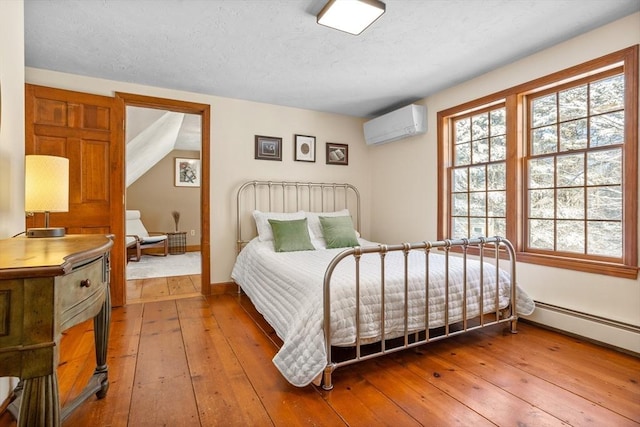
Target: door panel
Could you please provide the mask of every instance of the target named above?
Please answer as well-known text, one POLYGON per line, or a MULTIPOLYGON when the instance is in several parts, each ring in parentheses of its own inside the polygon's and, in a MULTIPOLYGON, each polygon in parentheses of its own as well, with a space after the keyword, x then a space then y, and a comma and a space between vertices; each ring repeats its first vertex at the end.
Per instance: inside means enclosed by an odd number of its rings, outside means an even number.
MULTIPOLYGON (((69 159, 69 213, 50 213, 50 225, 65 227, 68 234, 113 234, 115 238, 111 256, 111 290, 114 305, 122 305, 124 301, 124 252, 123 197, 124 191, 122 173, 121 146, 122 108, 115 98, 101 96, 31 85, 26 85, 25 107, 26 111, 26 134, 25 153, 62 156, 69 159)), ((44 225, 44 214, 36 214, 27 218, 27 227, 40 227, 44 225)))

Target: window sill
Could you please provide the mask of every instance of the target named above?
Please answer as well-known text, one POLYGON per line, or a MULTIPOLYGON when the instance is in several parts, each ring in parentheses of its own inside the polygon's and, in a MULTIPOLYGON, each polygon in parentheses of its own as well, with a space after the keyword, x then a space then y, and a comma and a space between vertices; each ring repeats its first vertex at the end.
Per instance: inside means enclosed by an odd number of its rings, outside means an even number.
POLYGON ((523 252, 518 252, 516 258, 518 262, 528 263, 545 266, 579 271, 629 279, 636 280, 638 276, 638 267, 626 265, 602 262, 580 259, 562 258, 544 255, 527 253, 523 252))

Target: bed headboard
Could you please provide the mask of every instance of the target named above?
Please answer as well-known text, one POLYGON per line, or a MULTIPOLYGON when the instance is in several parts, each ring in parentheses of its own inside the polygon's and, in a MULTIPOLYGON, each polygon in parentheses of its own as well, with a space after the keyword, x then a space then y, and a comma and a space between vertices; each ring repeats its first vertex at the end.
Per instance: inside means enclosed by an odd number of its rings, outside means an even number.
POLYGON ((349 208, 356 229, 360 232, 361 220, 360 194, 356 187, 350 184, 330 183, 275 181, 250 181, 243 184, 237 192, 237 248, 238 252, 257 234, 252 214, 255 209, 265 212, 293 212, 301 210, 312 212, 330 212, 349 208))

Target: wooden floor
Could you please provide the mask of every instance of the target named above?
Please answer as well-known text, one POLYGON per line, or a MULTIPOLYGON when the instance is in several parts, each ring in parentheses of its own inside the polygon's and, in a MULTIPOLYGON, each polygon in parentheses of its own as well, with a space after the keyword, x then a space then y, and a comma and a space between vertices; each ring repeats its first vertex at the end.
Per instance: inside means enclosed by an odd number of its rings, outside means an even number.
POLYGON ((168 277, 137 279, 126 281, 127 304, 134 304, 144 302, 160 301, 173 299, 199 296, 201 287, 200 282, 200 274, 195 275, 188 275, 168 277))
MULTIPOLYGON (((108 360, 110 389, 104 400, 90 399, 65 421, 64 426, 308 426, 312 425, 391 426, 540 426, 555 425, 592 426, 638 426, 640 422, 640 359, 520 322, 519 335, 503 333, 501 326, 426 345, 420 353, 410 350, 337 370, 334 374, 334 390, 327 392, 312 386, 297 388, 287 383, 271 362, 280 342, 246 298, 233 294, 224 294, 205 298, 200 297, 133 304, 113 310, 108 360)), ((92 323, 87 322, 70 329, 62 339, 59 378, 62 402, 67 401, 78 392, 94 368, 92 323)), ((0 417, 0 427, 16 425, 7 413, 0 417)))

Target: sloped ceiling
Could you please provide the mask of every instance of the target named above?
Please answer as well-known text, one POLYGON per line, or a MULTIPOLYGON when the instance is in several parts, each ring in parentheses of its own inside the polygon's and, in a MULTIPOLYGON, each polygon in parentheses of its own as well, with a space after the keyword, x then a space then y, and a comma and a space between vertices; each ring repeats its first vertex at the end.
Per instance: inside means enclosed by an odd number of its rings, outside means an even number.
POLYGON ((126 110, 126 120, 127 126, 125 135, 126 143, 126 186, 128 187, 144 174, 163 158, 174 150, 201 151, 201 118, 197 115, 180 113, 148 108, 132 107, 128 106, 126 110))

